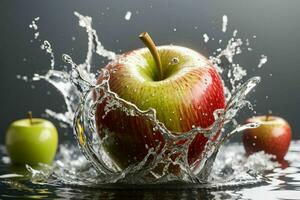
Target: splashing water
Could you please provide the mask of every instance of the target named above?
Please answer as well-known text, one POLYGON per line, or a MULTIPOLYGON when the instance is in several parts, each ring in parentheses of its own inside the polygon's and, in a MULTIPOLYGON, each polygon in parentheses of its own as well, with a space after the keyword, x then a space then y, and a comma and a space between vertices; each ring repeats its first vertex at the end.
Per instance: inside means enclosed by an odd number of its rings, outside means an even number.
MULTIPOLYGON (((95 74, 91 73, 91 61, 94 54, 106 58, 111 61, 121 58, 117 54, 104 48, 99 40, 97 33, 92 27, 92 18, 73 12, 79 20, 79 25, 85 29, 88 35, 88 48, 85 61, 81 64, 75 64, 70 56, 64 54, 62 57, 63 61, 71 65, 72 70, 68 72, 54 70, 54 55, 49 42, 43 41, 44 48, 51 57, 51 68, 45 75, 34 74, 33 81, 44 80, 50 83, 63 95, 67 108, 65 114, 46 109, 46 113, 72 127, 81 150, 84 156, 74 153, 76 150, 61 146, 56 162, 52 167, 44 166, 42 170, 36 170, 27 165, 27 169, 32 173, 32 182, 61 182, 69 184, 90 185, 96 184, 119 183, 143 184, 172 182, 197 183, 216 185, 220 182, 224 185, 234 183, 237 179, 239 184, 248 184, 262 180, 259 175, 249 172, 248 167, 241 167, 236 169, 228 163, 222 166, 216 159, 221 146, 233 135, 248 128, 254 128, 260 125, 255 123, 243 125, 235 125, 231 131, 224 128, 234 123, 237 112, 247 105, 251 109, 251 103, 246 100, 246 96, 260 81, 260 77, 253 77, 243 83, 241 82, 243 78, 247 74, 245 69, 237 63, 234 63, 234 56, 242 52, 243 39, 237 37, 237 31, 233 31, 233 36, 228 42, 224 49, 218 49, 210 59, 220 74, 228 78, 230 84, 224 88, 226 95, 226 109, 219 109, 214 112, 215 122, 208 128, 195 127, 188 132, 178 135, 171 132, 157 119, 155 109, 141 110, 135 105, 121 98, 115 93, 110 90, 109 83, 110 73, 103 68, 100 73, 104 78, 100 84, 96 84, 95 74), (100 139, 96 133, 95 118, 95 112, 96 106, 105 100, 107 102, 104 109, 106 114, 113 110, 119 110, 129 116, 135 116, 143 118, 151 123, 156 131, 160 132, 164 138, 165 144, 161 144, 155 148, 149 148, 148 153, 142 161, 123 170, 118 168, 104 150, 102 144, 105 138, 100 139), (187 154, 189 145, 198 133, 204 134, 208 139, 205 149, 197 160, 197 164, 189 165, 187 161, 187 154), (179 175, 170 174, 166 169, 173 164, 179 165, 180 169, 179 175), (180 156, 174 161, 169 152, 179 152, 180 156), (155 172, 156 167, 161 164, 165 166, 161 173, 155 172), (229 63, 228 68, 225 70, 222 61, 224 57, 229 63), (221 129, 221 133, 216 141, 211 140, 221 129), (232 169, 235 173, 225 174, 224 170, 232 169), (224 75, 224 70, 228 73, 224 75), (180 145, 176 145, 180 141, 180 145)), ((224 14, 222 32, 226 31, 228 17, 224 14)), ((204 39, 207 43, 209 38, 206 33, 204 39)), ((34 31, 39 29, 34 21, 34 31)), ((271 159, 262 155, 264 161, 271 159)), ((176 59, 177 63, 181 61, 176 59)))

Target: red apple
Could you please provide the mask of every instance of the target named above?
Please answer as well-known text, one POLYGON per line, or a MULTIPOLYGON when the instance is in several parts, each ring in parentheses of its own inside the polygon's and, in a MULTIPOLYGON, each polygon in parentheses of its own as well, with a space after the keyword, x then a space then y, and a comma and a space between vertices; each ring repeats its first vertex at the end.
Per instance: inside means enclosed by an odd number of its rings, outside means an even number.
POLYGON ((249 155, 256 152, 260 151, 264 151, 269 154, 275 155, 278 160, 283 160, 288 150, 290 144, 291 138, 291 130, 290 126, 287 121, 279 117, 275 116, 256 116, 258 117, 253 117, 246 120, 246 123, 254 122, 258 122, 262 124, 258 128, 250 129, 245 130, 243 137, 243 143, 247 154, 249 155))
MULTIPOLYGON (((169 130, 180 133, 191 130, 193 126, 200 126, 205 128, 213 124, 214 120, 213 113, 216 109, 221 109, 225 107, 225 101, 222 81, 218 73, 212 64, 202 55, 195 51, 188 48, 172 45, 155 47, 153 42, 148 34, 144 33, 140 36, 148 48, 143 48, 129 52, 123 55, 117 60, 108 64, 105 68, 110 71, 110 79, 109 81, 110 89, 120 97, 136 105, 142 110, 153 108, 156 110, 157 117, 169 130)), ((123 112, 117 110, 111 111, 103 118, 105 112, 104 107, 107 102, 98 104, 96 111, 96 120, 97 130, 100 138, 106 138, 103 142, 104 148, 117 165, 122 169, 133 163, 140 161, 144 158, 147 153, 149 148, 156 147, 160 142, 164 143, 164 139, 159 132, 154 132, 151 123, 144 118, 133 116, 128 116, 123 112)), ((188 157, 189 165, 196 161, 203 150, 208 139, 199 133, 195 138, 189 148, 188 157)), ((100 75, 98 82, 99 84, 104 78, 100 75)))

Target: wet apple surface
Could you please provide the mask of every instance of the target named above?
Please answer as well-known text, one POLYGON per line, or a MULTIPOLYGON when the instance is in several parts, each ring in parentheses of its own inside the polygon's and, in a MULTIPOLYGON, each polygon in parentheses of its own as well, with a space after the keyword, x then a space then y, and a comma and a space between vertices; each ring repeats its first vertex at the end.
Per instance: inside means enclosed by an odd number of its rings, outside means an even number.
MULTIPOLYGON (((158 47, 158 51, 161 59, 163 74, 162 80, 158 79, 158 72, 153 58, 149 50, 145 48, 133 51, 122 56, 116 61, 114 61, 105 67, 110 73, 110 78, 109 83, 110 89, 120 97, 136 105, 142 110, 146 110, 150 108, 155 108, 158 120, 163 123, 167 128, 177 134, 188 131, 197 126, 205 128, 211 125, 214 121, 213 112, 218 109, 223 109, 225 106, 225 101, 222 81, 216 70, 208 60, 200 54, 190 49, 177 46, 171 45, 158 47)), ((128 116, 120 111, 111 111, 105 114, 105 102, 98 105, 96 112, 96 121, 98 132, 101 138, 105 138, 104 145, 109 154, 120 167, 124 168, 130 164, 140 161, 145 157, 149 149, 165 143, 161 133, 153 131, 153 126, 144 118, 132 116, 128 116)), ((190 146, 188 159, 190 164, 196 161, 199 157, 204 148, 207 138, 200 134, 194 140, 190 146)), ((102 77, 99 77, 98 83, 102 81, 102 77)))
POLYGON ((288 151, 292 136, 291 128, 287 121, 279 117, 275 116, 270 116, 259 116, 250 118, 246 120, 246 123, 257 122, 262 123, 258 128, 245 130, 243 137, 243 143, 246 151, 248 155, 252 154, 259 151, 264 151, 270 154, 275 155, 277 160, 283 160, 285 155, 288 151))

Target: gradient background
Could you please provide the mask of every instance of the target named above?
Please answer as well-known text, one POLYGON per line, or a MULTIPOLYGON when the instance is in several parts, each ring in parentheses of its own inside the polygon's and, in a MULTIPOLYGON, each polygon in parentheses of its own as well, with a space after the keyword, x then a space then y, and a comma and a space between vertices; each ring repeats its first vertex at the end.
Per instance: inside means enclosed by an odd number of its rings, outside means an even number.
MULTIPOLYGON (((44 73, 50 68, 49 56, 41 51, 39 42, 30 42, 33 38, 33 32, 28 26, 35 17, 40 16, 39 26, 40 38, 49 40, 56 56, 56 66, 64 65, 60 59, 62 53, 70 54, 75 62, 79 63, 84 61, 87 45, 87 36, 84 30, 78 26, 77 18, 73 15, 73 11, 77 11, 84 15, 90 15, 93 19, 93 26, 97 31, 101 41, 107 49, 117 52, 125 52, 143 46, 137 36, 140 32, 148 31, 157 44, 175 44, 190 47, 206 55, 211 55, 213 51, 220 47, 224 47, 226 43, 218 44, 218 39, 228 40, 231 36, 234 29, 238 29, 238 36, 244 39, 249 38, 254 51, 244 53, 238 57, 238 62, 248 70, 247 78, 257 75, 262 76, 262 81, 250 98, 256 101, 255 109, 258 114, 263 114, 271 110, 275 115, 279 115, 287 119, 292 126, 294 139, 300 139, 299 133, 300 125, 298 116, 300 97, 300 56, 299 52, 300 36, 300 1, 296 0, 283 1, 279 0, 225 1, 169 0, 149 0, 145 1, 135 0, 121 0, 117 1, 107 0, 84 1, 80 0, 64 1, 59 0, 43 1, 0 1, 0 92, 0 134, 0 143, 4 142, 5 132, 10 123, 14 120, 25 117, 27 110, 32 110, 35 116, 42 116, 46 107, 57 111, 64 110, 63 98, 48 84, 44 82, 35 82, 35 89, 31 88, 32 83, 16 79, 17 74, 32 77, 33 73, 44 73), (268 62, 260 69, 256 68, 261 54, 268 55, 268 62), (222 17, 225 13, 228 17, 228 28, 225 34, 221 32, 222 17), (216 41, 203 42, 203 33, 207 33, 210 37, 214 37, 216 41), (127 11, 132 11, 131 21, 126 21, 124 17, 127 11), (253 39, 254 34, 257 38, 253 39)), ((60 129, 61 138, 66 138, 60 142, 69 141, 68 135, 72 135, 70 131, 64 129, 60 129)), ((246 117, 254 114, 245 108, 240 116, 241 121, 246 117)), ((96 67, 103 66, 101 58, 92 63, 96 67)), ((238 135, 233 139, 238 142, 242 136, 238 135)), ((58 122, 53 120, 58 127, 58 122)))

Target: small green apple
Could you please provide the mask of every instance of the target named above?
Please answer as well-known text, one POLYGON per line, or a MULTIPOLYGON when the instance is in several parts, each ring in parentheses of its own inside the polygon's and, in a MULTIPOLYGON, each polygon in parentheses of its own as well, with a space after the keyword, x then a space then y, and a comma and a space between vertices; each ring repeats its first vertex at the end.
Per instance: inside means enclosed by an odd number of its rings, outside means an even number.
POLYGON ((57 130, 51 122, 44 119, 38 118, 31 118, 25 119, 18 120, 12 123, 8 129, 6 135, 6 147, 12 163, 18 165, 23 165, 27 164, 32 165, 36 165, 39 163, 51 164, 56 153, 58 141, 58 135, 57 130))

